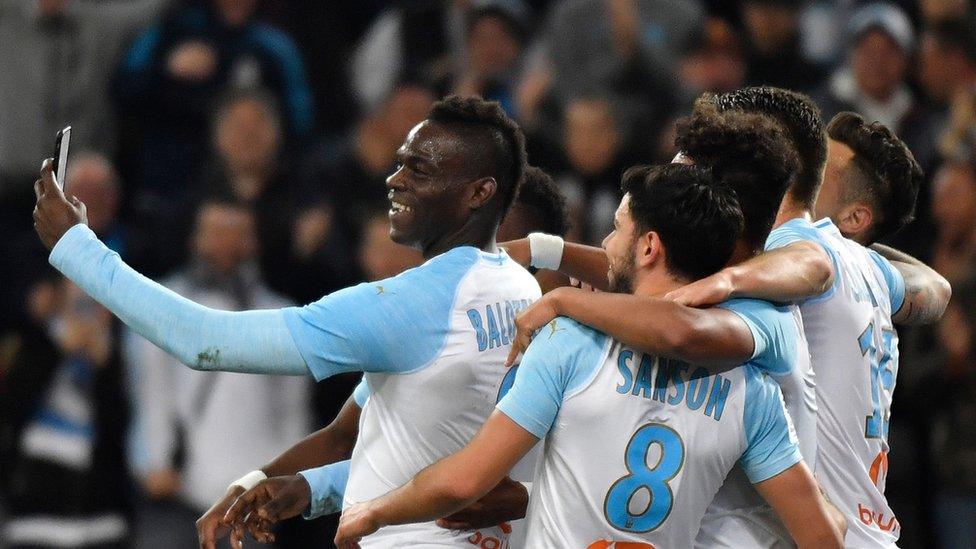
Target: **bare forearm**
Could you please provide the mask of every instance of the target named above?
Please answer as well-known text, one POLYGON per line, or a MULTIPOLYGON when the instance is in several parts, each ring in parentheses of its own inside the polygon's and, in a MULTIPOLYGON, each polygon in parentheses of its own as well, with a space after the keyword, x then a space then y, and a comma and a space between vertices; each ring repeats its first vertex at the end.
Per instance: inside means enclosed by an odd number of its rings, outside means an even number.
POLYGON ((358 434, 358 419, 361 411, 351 397, 343 407, 336 419, 327 426, 311 434, 275 458, 261 469, 269 477, 297 474, 301 471, 349 459, 358 434))
POLYGON ((908 325, 933 323, 941 318, 951 297, 951 287, 948 281, 936 271, 914 257, 893 248, 879 244, 875 244, 870 247, 887 260, 898 270, 905 282, 905 292, 903 304, 899 310, 893 312, 893 320, 899 324, 908 325))
POLYGON ((870 245, 870 248, 889 261, 894 261, 922 266, 926 265, 919 260, 908 254, 891 247, 878 243, 870 245))
POLYGON ((753 349, 752 336, 747 327, 726 311, 711 309, 704 310, 691 308, 663 299, 621 294, 585 292, 566 288, 551 294, 557 315, 567 316, 607 334, 627 345, 655 355, 696 363, 738 364, 750 357, 753 349))
POLYGON ((608 289, 608 263, 606 253, 602 248, 576 243, 566 242, 559 271, 565 275, 580 280, 598 289, 604 290, 608 289))
POLYGON ((470 475, 455 475, 450 473, 459 457, 455 454, 423 470, 413 479, 405 485, 376 500, 375 505, 375 512, 381 524, 386 525, 404 524, 434 520, 457 512, 471 504, 490 490, 499 479, 492 483, 485 482, 472 484, 470 475), (484 490, 479 490, 477 486, 484 486, 484 490))
POLYGON ((749 297, 776 302, 792 302, 820 295, 827 291, 833 281, 833 268, 829 258, 819 246, 811 243, 798 242, 788 246, 763 253, 747 261, 727 268, 733 286, 732 297, 749 297))

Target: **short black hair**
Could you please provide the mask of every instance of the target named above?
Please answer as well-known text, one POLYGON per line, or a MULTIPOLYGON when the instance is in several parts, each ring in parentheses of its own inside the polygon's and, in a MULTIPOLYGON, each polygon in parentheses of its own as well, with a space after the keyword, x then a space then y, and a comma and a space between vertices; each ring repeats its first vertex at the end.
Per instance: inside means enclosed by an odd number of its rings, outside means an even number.
POLYGON ((972 23, 965 20, 947 19, 934 23, 925 30, 926 34, 931 35, 938 43, 941 48, 957 51, 963 55, 970 65, 976 66, 976 29, 972 23))
POLYGON ((534 223, 531 230, 564 236, 569 231, 569 218, 566 200, 553 180, 547 173, 538 167, 528 166, 525 170, 523 181, 516 202, 524 208, 528 209, 534 223))
POLYGON ((855 153, 852 160, 853 168, 845 173, 845 200, 867 200, 874 208, 874 220, 868 239, 872 242, 885 237, 891 236, 913 220, 917 196, 924 176, 923 171, 906 144, 884 125, 878 122, 867 124, 861 116, 852 112, 841 112, 830 121, 827 131, 829 137, 848 146, 855 153))
POLYGON ((728 263, 744 224, 743 215, 739 207, 735 191, 724 185, 716 184, 709 170, 699 166, 680 164, 669 164, 660 166, 635 166, 626 171, 622 179, 622 190, 630 195, 629 209, 639 235, 651 231, 657 232, 665 246, 667 270, 676 276, 689 280, 696 280, 714 274, 728 263))
POLYGON ((773 225, 784 195, 795 177, 799 164, 797 156, 780 125, 767 116, 734 110, 722 112, 706 100, 698 100, 692 116, 679 121, 675 142, 678 148, 697 165, 711 169, 715 180, 732 188, 736 193, 745 221, 743 236, 753 250, 762 250, 773 225))
POLYGON ((471 167, 475 173, 475 177, 494 177, 498 185, 498 194, 501 201, 499 220, 505 215, 513 203, 524 175, 527 159, 524 135, 520 128, 505 112, 498 102, 485 100, 479 97, 451 96, 435 103, 428 114, 427 120, 443 124, 463 135, 466 141, 470 141, 469 147, 471 167))
POLYGON ((827 143, 820 109, 809 97, 800 93, 780 88, 765 86, 743 88, 716 96, 714 100, 720 111, 733 110, 766 115, 773 118, 781 125, 798 156, 800 164, 797 175, 788 192, 792 198, 809 209, 813 208, 820 188, 827 157, 827 143))

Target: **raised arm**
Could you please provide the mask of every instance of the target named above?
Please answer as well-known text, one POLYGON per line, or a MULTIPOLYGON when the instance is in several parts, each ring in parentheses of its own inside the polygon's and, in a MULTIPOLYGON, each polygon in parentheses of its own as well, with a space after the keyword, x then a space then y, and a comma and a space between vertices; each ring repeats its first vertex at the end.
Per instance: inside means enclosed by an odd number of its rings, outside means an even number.
POLYGON ((843 548, 847 526, 845 517, 823 497, 815 480, 805 463, 801 461, 779 474, 754 485, 757 490, 772 507, 789 531, 800 549, 813 548, 843 548))
POLYGON ((37 202, 34 212, 35 227, 43 242, 51 250, 50 263, 121 319, 135 331, 193 369, 273 374, 304 375, 308 373, 305 363, 290 334, 280 310, 234 312, 218 311, 204 307, 180 296, 134 271, 102 243, 88 227, 85 205, 74 198, 70 203, 54 180, 51 160, 47 158, 42 166, 41 179, 34 183, 37 202))
POLYGON ((798 241, 776 249, 767 251, 739 264, 728 267, 717 273, 669 293, 666 297, 679 303, 691 306, 713 305, 734 297, 748 297, 782 303, 798 301, 825 293, 833 283, 835 274, 832 262, 826 251, 818 244, 808 241, 798 241))
POLYGON ((602 248, 569 242, 562 242, 562 238, 551 235, 542 235, 545 239, 539 239, 535 234, 530 237, 500 244, 513 259, 526 267, 544 268, 557 271, 567 276, 575 278, 601 290, 606 290, 608 283, 607 275, 608 264, 605 252, 602 248), (558 239, 559 243, 552 239, 558 239))
POLYGON ((468 445, 458 452, 439 461, 423 470, 405 485, 377 499, 352 506, 343 512, 335 542, 338 547, 353 547, 352 543, 384 526, 433 520, 454 513, 475 501, 499 483, 513 466, 538 442, 537 438, 496 409, 468 445))
POLYGON ((508 361, 513 364, 519 353, 525 350, 533 334, 542 329, 558 316, 567 316, 609 335, 627 345, 656 355, 699 364, 717 364, 738 365, 754 356, 755 340, 749 325, 736 314, 720 308, 696 309, 663 299, 623 294, 588 292, 573 288, 559 288, 545 295, 516 318, 517 335, 508 361))
POLYGON ((904 300, 901 307, 891 315, 894 323, 906 325, 927 324, 940 320, 951 297, 951 287, 948 281, 936 271, 915 258, 905 253, 881 244, 874 244, 870 248, 887 260, 901 275, 904 280, 904 300))

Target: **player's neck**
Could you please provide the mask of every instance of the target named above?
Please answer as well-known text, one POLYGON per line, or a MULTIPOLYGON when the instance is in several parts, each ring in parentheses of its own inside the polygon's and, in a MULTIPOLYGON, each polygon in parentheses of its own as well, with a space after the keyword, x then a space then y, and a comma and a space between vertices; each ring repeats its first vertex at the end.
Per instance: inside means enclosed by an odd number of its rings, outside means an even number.
POLYGON ((778 227, 790 220, 798 218, 813 222, 813 212, 806 205, 794 200, 788 194, 783 200, 774 222, 774 228, 778 227))
POLYGON ((459 246, 471 246, 489 253, 497 253, 498 249, 496 239, 496 227, 489 229, 484 228, 476 221, 472 220, 456 231, 445 235, 424 247, 422 253, 425 260, 441 254, 459 246))
POLYGON ((686 285, 691 281, 683 280, 676 278, 662 268, 643 274, 636 274, 633 284, 633 294, 638 296, 649 297, 661 297, 670 292, 686 285))

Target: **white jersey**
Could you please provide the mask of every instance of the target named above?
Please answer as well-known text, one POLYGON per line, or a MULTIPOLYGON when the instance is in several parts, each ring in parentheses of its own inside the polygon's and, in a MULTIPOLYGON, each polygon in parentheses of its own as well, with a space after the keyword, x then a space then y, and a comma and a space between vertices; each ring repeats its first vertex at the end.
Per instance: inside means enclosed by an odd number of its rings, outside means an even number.
POLYGON ((817 382, 818 426, 818 456, 816 473, 830 500, 845 514, 848 524, 845 546, 855 548, 894 547, 901 528, 884 496, 888 459, 887 437, 891 403, 898 367, 897 336, 891 318, 904 300, 904 281, 892 265, 872 251, 844 237, 828 218, 814 224, 802 219, 794 219, 773 230, 766 249, 778 248, 798 241, 812 241, 822 246, 833 262, 835 273, 834 285, 821 296, 804 301, 800 306, 817 382))
MULTIPOLYGON (((702 549, 726 548, 731 549, 781 549, 795 546, 792 537, 772 509, 757 492, 741 467, 735 466, 708 508, 695 541, 695 547, 702 549)), ((796 343, 795 361, 784 368, 765 362, 756 363, 780 386, 785 404, 794 427, 802 456, 812 471, 816 469, 817 439, 817 409, 814 372, 812 367, 799 307, 791 304, 788 309, 793 321, 793 337, 796 343)))
MULTIPOLYGON (((293 335, 316 378, 331 373, 334 364, 362 363, 369 394, 361 415, 358 439, 353 452, 343 506, 374 499, 410 481, 420 470, 464 448, 493 410, 506 370, 504 363, 515 333, 514 316, 542 295, 535 278, 503 253, 490 254, 463 246, 447 252, 396 277, 343 290, 303 309, 304 316, 285 316, 293 335)), ((509 529, 506 524, 473 532, 452 532, 428 523, 386 527, 362 540, 361 547, 439 547, 506 546, 509 529)))
POLYGON ((777 386, 751 362, 718 375, 685 363, 640 353, 572 320, 560 317, 541 330, 525 354, 513 387, 498 405, 498 409, 526 430, 545 440, 542 460, 535 477, 527 518, 529 525, 527 548, 607 548, 625 541, 632 548, 691 547, 703 514, 731 469, 740 462, 753 483, 773 477, 802 460, 777 386))

